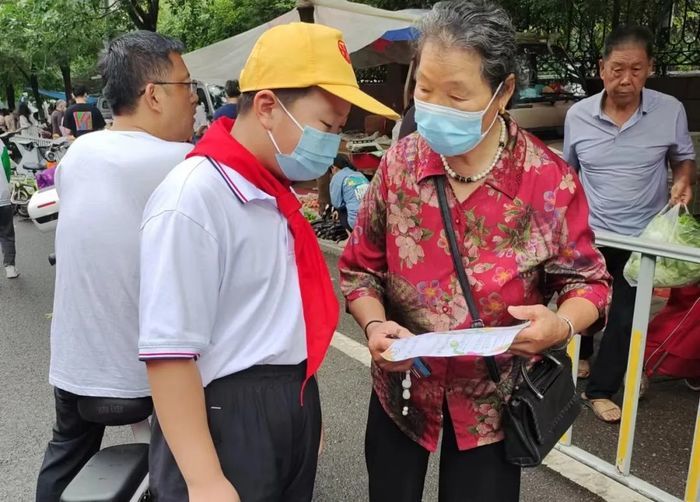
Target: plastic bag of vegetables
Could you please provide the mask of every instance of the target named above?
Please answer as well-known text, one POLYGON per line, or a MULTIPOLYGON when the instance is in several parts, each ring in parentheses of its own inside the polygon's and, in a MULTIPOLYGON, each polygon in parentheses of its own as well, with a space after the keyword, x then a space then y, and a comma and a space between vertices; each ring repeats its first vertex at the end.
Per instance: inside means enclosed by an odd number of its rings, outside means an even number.
MULTIPOLYGON (((651 221, 640 237, 645 239, 673 244, 700 248, 700 224, 689 212, 686 205, 678 204, 672 207, 668 205, 651 221)), ((690 285, 700 282, 700 264, 660 257, 657 257, 654 281, 654 287, 678 287, 690 285)), ((632 286, 636 286, 638 279, 641 260, 641 254, 633 252, 624 269, 624 276, 632 286)))

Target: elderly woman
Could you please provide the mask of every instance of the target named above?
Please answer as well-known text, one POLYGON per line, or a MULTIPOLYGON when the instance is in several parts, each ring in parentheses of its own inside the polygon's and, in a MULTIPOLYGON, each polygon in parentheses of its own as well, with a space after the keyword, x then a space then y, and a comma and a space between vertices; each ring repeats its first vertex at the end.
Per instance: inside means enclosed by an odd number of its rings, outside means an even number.
POLYGON ((342 288, 351 313, 365 332, 372 357, 373 390, 370 402, 365 447, 371 501, 420 502, 429 453, 436 450, 441 429, 440 501, 518 501, 521 469, 505 461, 501 425, 502 395, 509 396, 512 385, 502 385, 498 394, 482 357, 425 358, 432 375, 410 381, 410 362, 390 363, 380 356, 397 337, 470 327, 471 317, 454 268, 439 207, 435 178, 447 179, 445 186, 460 253, 480 315, 488 327, 528 321, 532 324, 518 335, 509 352, 496 358, 502 382, 508 382, 514 355, 531 357, 550 348, 564 345, 573 331, 580 332, 603 318, 609 295, 609 278, 589 227, 587 202, 576 175, 563 161, 508 117, 505 108, 515 90, 517 67, 515 33, 506 12, 488 0, 440 2, 420 21, 419 61, 415 93, 417 132, 403 139, 387 153, 365 197, 354 232, 340 262, 342 288), (556 314, 545 306, 554 293, 559 294, 556 314), (409 381, 411 386, 407 394, 402 385, 409 381))

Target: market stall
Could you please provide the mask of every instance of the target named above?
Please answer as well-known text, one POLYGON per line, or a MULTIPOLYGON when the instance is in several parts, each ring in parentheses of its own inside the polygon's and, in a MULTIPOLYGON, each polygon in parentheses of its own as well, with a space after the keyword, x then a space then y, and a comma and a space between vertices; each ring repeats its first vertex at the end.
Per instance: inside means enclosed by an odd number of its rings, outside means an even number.
MULTIPOLYGON (((418 9, 410 9, 398 11, 390 11, 343 0, 311 0, 307 3, 314 6, 314 22, 338 29, 342 31, 355 68, 367 68, 392 63, 409 64, 411 56, 410 41, 416 36, 412 27, 416 19, 425 11, 418 9)), ((226 80, 237 79, 257 38, 265 31, 271 27, 300 20, 298 11, 294 9, 270 21, 245 32, 183 55, 193 78, 211 84, 223 85, 226 80)))

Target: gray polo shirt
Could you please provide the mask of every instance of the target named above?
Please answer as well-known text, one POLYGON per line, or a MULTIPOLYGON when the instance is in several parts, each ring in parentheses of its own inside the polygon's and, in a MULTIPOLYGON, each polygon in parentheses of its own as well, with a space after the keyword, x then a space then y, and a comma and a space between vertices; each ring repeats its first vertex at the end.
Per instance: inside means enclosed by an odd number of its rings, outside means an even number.
POLYGON ((695 153, 688 130, 687 119, 683 105, 675 97, 644 88, 640 108, 620 129, 604 112, 601 107, 604 91, 576 103, 568 112, 565 123, 564 156, 568 163, 578 171, 590 206, 590 224, 593 229, 610 231, 625 235, 637 236, 668 201, 668 163, 695 159, 695 153))

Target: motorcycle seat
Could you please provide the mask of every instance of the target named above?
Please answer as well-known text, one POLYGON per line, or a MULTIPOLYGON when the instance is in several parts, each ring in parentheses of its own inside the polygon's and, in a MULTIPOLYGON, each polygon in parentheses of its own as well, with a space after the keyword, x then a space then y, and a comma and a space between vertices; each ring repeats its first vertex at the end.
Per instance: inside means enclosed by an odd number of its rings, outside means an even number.
POLYGON ((148 473, 148 444, 142 443, 116 445, 102 449, 91 458, 66 488, 60 498, 60 502, 119 502, 130 501, 148 473))
POLYGON ((39 163, 33 162, 25 162, 22 164, 22 168, 27 171, 29 171, 35 174, 40 171, 46 170, 46 166, 39 163))
POLYGON ((82 418, 87 421, 101 424, 107 426, 117 426, 128 425, 143 421, 151 415, 153 411, 153 405, 150 397, 136 398, 87 397, 81 397, 78 401, 78 410, 82 418))

